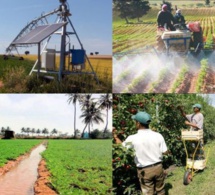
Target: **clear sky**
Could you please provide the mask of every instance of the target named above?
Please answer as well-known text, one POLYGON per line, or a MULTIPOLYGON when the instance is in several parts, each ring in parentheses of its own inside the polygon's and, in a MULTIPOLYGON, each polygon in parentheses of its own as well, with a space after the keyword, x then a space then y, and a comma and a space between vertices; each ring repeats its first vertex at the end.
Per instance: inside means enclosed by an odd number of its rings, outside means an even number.
MULTIPOLYGON (((55 128, 63 133, 74 134, 74 108, 73 104, 68 104, 68 95, 64 94, 0 94, 0 128, 4 127, 7 128, 8 126, 17 133, 20 133, 22 127, 26 128, 28 127, 42 130, 42 129, 46 128, 51 131, 55 128)), ((82 131, 85 125, 82 122, 83 119, 80 119, 81 111, 77 103, 77 109, 76 128, 82 131)), ((106 122, 106 115, 103 115, 104 122, 99 125, 93 125, 93 129, 98 128, 99 130, 103 130, 105 126, 106 122)), ((112 110, 110 110, 109 113, 108 129, 111 130, 112 128, 112 110)), ((92 97, 94 98, 98 98, 101 96, 98 94, 93 94, 92 97)), ((106 114, 105 110, 103 113, 106 114)))
MULTIPOLYGON (((112 0, 67 0, 70 6, 70 10, 72 14, 70 18, 76 30, 87 53, 94 52, 98 51, 101 54, 108 55, 112 55, 112 0)), ((59 7, 59 0, 14 0, 12 1, 1 1, 1 5, 0 10, 1 14, 0 21, 1 26, 0 29, 0 53, 4 53, 6 48, 18 34, 25 25, 30 22, 34 19, 39 17, 43 13, 47 13, 59 7)), ((22 55, 27 49, 23 49, 19 51, 22 55)), ((53 18, 56 19, 56 14, 53 18)), ((59 44, 57 42, 53 44, 59 44)))

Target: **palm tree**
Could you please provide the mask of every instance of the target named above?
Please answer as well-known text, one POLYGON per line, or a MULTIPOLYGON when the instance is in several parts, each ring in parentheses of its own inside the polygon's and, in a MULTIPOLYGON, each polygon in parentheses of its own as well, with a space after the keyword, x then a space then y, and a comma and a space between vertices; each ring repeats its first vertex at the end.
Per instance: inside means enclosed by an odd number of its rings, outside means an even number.
POLYGON ((26 133, 26 130, 23 126, 21 129, 21 133, 26 133))
POLYGON ((83 121, 86 125, 82 133, 82 137, 84 134, 84 132, 87 126, 88 126, 88 132, 90 136, 90 126, 94 124, 93 123, 99 124, 100 122, 104 122, 101 116, 102 115, 101 110, 97 107, 97 103, 95 102, 91 102, 88 106, 83 112, 83 113, 80 117, 80 118, 84 118, 83 121))
POLYGON ((58 131, 54 128, 51 132, 51 134, 57 134, 58 131))
POLYGON ((80 101, 81 99, 81 95, 79 94, 69 94, 69 99, 68 100, 69 104, 72 102, 74 106, 74 132, 76 128, 76 105, 77 101, 80 101))
POLYGON ((36 134, 37 132, 38 137, 41 132, 40 129, 37 129, 36 134))
POLYGON ((44 128, 42 131, 42 132, 44 135, 47 134, 47 136, 49 132, 47 128, 44 128))
POLYGON ((32 133, 32 137, 35 132, 35 128, 32 128, 31 133, 32 133))
POLYGON ((29 127, 26 129, 26 134, 27 132, 29 137, 29 134, 31 131, 29 127))
POLYGON ((107 93, 106 95, 101 95, 100 99, 99 97, 99 101, 100 105, 99 108, 104 109, 106 109, 106 125, 104 129, 103 134, 104 135, 107 129, 108 123, 108 109, 109 111, 112 107, 112 95, 107 93))
POLYGON ((81 109, 84 110, 88 108, 89 108, 90 105, 94 99, 90 97, 92 97, 92 94, 85 94, 87 95, 82 95, 82 97, 80 99, 81 109))

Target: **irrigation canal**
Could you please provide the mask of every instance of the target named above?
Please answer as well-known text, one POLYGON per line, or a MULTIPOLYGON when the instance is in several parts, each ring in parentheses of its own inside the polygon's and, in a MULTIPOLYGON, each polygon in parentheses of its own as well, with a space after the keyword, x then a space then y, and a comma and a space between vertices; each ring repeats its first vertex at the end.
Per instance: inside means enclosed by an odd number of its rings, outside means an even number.
POLYGON ((15 167, 7 173, 1 176, 0 177, 0 194, 5 195, 34 195, 34 183, 36 182, 38 174, 37 170, 38 166, 39 163, 42 157, 41 157, 40 153, 44 151, 46 149, 44 145, 42 144, 40 145, 34 149, 32 151, 29 156, 24 159, 15 167))

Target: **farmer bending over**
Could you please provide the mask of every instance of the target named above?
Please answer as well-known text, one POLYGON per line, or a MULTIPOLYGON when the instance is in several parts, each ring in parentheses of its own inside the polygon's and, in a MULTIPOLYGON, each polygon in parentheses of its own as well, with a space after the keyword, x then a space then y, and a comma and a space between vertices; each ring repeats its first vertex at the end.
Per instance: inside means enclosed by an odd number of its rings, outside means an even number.
POLYGON ((114 138, 117 144, 123 143, 121 144, 128 148, 133 148, 135 152, 135 162, 142 192, 145 195, 153 195, 155 192, 158 195, 164 195, 165 193, 164 173, 162 165, 162 158, 163 154, 168 154, 167 147, 165 141, 163 137, 160 133, 152 131, 149 127, 150 121, 151 123, 151 118, 149 114, 145 112, 139 112, 131 118, 135 120, 137 130, 136 134, 128 136, 124 142, 119 139, 115 133, 114 138))
POLYGON ((162 9, 158 14, 157 18, 157 22, 159 27, 165 27, 165 23, 166 24, 166 28, 171 30, 172 31, 176 30, 175 29, 173 25, 174 23, 175 25, 175 20, 173 16, 168 10, 168 7, 165 3, 162 7, 162 9))

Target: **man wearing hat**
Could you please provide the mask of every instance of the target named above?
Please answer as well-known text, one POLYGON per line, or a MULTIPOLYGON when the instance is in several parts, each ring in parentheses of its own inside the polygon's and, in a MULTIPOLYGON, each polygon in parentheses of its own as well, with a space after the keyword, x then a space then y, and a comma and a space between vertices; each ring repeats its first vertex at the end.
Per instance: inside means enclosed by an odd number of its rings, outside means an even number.
POLYGON ((153 195, 155 192, 158 195, 165 195, 164 184, 164 173, 162 165, 162 160, 163 154, 168 154, 167 147, 165 141, 163 137, 160 133, 153 131, 149 129, 149 125, 151 121, 151 117, 148 113, 144 112, 139 112, 131 117, 134 119, 137 130, 137 134, 129 135, 123 143, 115 134, 114 137, 116 143, 122 143, 122 145, 128 148, 133 148, 135 152, 135 162, 142 192, 145 195, 153 195))
POLYGON ((159 27, 165 27, 166 24, 166 28, 171 30, 171 31, 175 30, 174 26, 172 25, 175 24, 175 20, 173 16, 170 12, 169 10, 168 12, 168 6, 165 4, 163 4, 162 9, 158 14, 157 18, 157 22, 159 27))
POLYGON ((197 130, 203 129, 203 127, 204 117, 202 113, 200 112, 202 108, 201 104, 197 104, 199 103, 192 105, 194 113, 192 114, 190 114, 186 115, 181 106, 178 107, 181 112, 182 116, 186 118, 185 124, 190 127, 190 130, 195 131, 199 131, 197 130))
POLYGON ((178 24, 185 24, 185 20, 183 14, 182 16, 181 11, 179 8, 176 12, 176 13, 174 17, 175 19, 175 23, 178 24))
MULTIPOLYGON (((178 107, 181 112, 182 116, 186 119, 185 124, 190 127, 190 130, 193 131, 203 130, 203 126, 204 118, 203 114, 200 112, 202 108, 201 104, 200 104, 197 103, 192 106, 193 108, 194 113, 186 115, 181 106, 178 107)), ((200 143, 200 144, 196 153, 195 160, 201 160, 205 158, 204 155, 203 147, 204 143, 202 139, 200 143)), ((191 148, 189 148, 189 153, 191 153, 192 154, 195 147, 195 142, 193 142, 192 145, 193 149, 191 148)))

